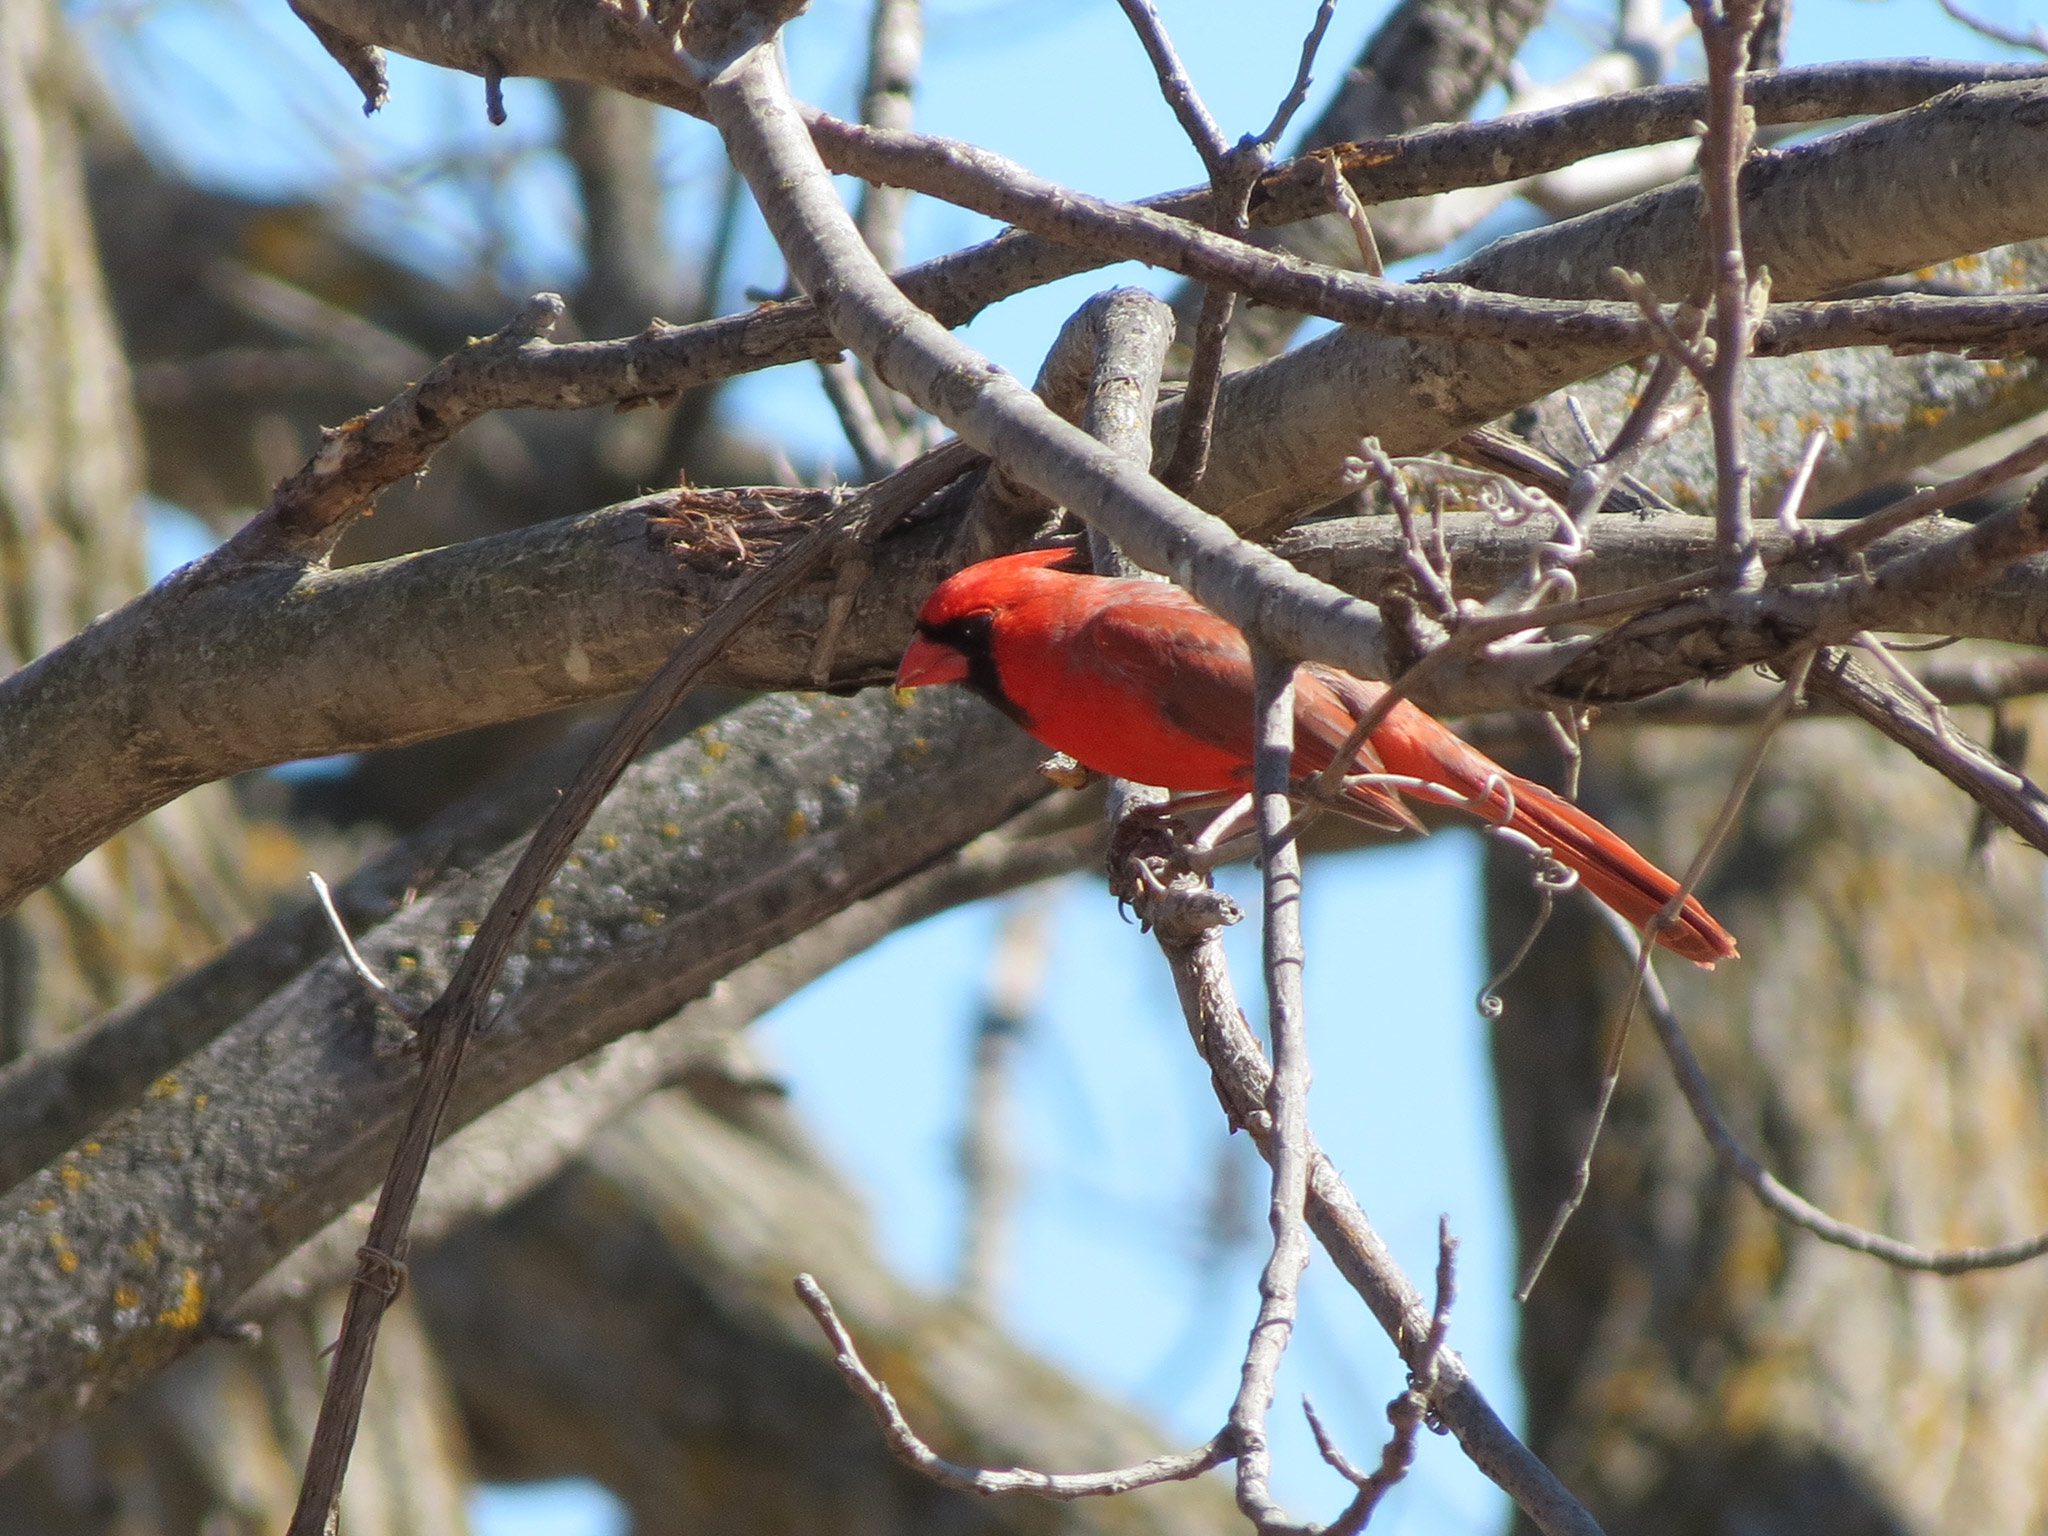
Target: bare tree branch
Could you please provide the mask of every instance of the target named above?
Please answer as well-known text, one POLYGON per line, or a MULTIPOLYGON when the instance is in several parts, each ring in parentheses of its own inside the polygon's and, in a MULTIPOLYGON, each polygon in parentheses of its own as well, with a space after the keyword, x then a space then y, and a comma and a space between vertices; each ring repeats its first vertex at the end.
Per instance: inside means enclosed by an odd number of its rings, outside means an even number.
POLYGON ((889 1388, 870 1372, 824 1291, 808 1273, 795 1278, 794 1289, 826 1335, 841 1376, 870 1407, 893 1453, 908 1465, 946 1487, 985 1496, 1021 1492, 1057 1500, 1111 1496, 1162 1483, 1193 1479, 1229 1458, 1228 1436, 1222 1433, 1192 1451, 1153 1458, 1131 1467, 1100 1473, 1056 1474, 1021 1468, 979 1469, 961 1466, 941 1458, 914 1432, 889 1388))
POLYGON ((1263 879, 1262 965, 1266 988, 1273 1068, 1266 1095, 1272 1175, 1269 1212, 1272 1246, 1259 1283, 1260 1306, 1247 1346, 1229 1421, 1235 1451, 1238 1505, 1261 1532, 1293 1527, 1269 1491, 1271 1458, 1265 1426, 1276 1374, 1295 1325, 1300 1277, 1310 1258, 1304 1216, 1313 1146, 1306 1111, 1311 1076, 1302 991, 1301 866, 1299 845, 1292 835, 1292 763, 1295 741, 1294 662, 1254 649, 1254 779, 1263 879))
MULTIPOLYGON (((1597 1536, 1600 1527, 1546 1466, 1499 1420, 1454 1350, 1431 1350, 1432 1317, 1325 1154, 1311 1145, 1306 1213, 1309 1228, 1379 1322, 1413 1373, 1435 1368, 1431 1407, 1484 1475, 1503 1488, 1546 1536, 1597 1536)), ((1147 883, 1135 878, 1136 859, 1125 859, 1124 890, 1148 892, 1145 911, 1171 969, 1184 1016, 1226 1114, 1271 1158, 1271 1068, 1235 1001, 1218 929, 1239 919, 1236 905, 1185 873, 1147 883)))
POLYGON ((2048 853, 2048 799, 2039 786, 1944 719, 1938 703, 1933 707, 1889 679, 1871 674, 1844 651, 1825 651, 1809 676, 1809 687, 1816 696, 1861 719, 1935 769, 1975 800, 1986 814, 2044 853, 2048 853))
MULTIPOLYGON (((445 1125, 450 1130, 608 1040, 662 1020, 736 966, 935 859, 1044 794, 1035 747, 973 699, 894 701, 876 694, 857 701, 777 698, 751 705, 627 774, 525 933, 487 1033, 471 1050, 445 1125), (771 782, 756 767, 764 754, 781 770, 771 782)), ((416 1078, 409 1062, 377 1054, 366 1000, 346 968, 329 961, 274 993, 75 1150, 84 1180, 38 1175, 0 1199, 0 1263, 11 1280, 0 1300, 0 1463, 11 1463, 33 1445, 201 1341, 208 1318, 363 1194, 380 1175, 416 1078)), ((513 863, 509 849, 448 891, 420 899, 358 941, 371 964, 413 996, 431 996, 469 948, 489 898, 513 863)))

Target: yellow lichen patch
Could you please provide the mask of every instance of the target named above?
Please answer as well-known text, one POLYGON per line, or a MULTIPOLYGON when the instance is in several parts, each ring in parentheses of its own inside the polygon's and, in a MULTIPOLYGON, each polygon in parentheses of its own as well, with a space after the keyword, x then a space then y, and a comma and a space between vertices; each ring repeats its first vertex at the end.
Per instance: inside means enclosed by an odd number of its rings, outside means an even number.
POLYGON ((721 760, 728 750, 728 744, 720 740, 707 738, 704 744, 704 754, 715 762, 721 760))
POLYGON ((54 1231, 48 1234, 48 1242, 55 1256, 59 1270, 66 1274, 74 1273, 79 1263, 78 1255, 66 1236, 61 1232, 54 1231))
POLYGON ((458 922, 456 931, 459 936, 474 936, 478 931, 478 922, 468 919, 463 919, 458 922))
POLYGON ((58 1201, 52 1197, 42 1197, 33 1202, 31 1208, 32 1212, 38 1214, 45 1214, 54 1211, 58 1208, 58 1201))
POLYGON ((192 1107, 195 1112, 204 1110, 208 1101, 208 1095, 201 1093, 195 1095, 192 1102, 192 1107))
POLYGON ((167 1073, 161 1076, 152 1083, 147 1092, 149 1098, 164 1098, 174 1096, 179 1092, 180 1086, 175 1075, 167 1073))
POLYGON ((67 1164, 59 1169, 59 1178, 67 1191, 75 1193, 89 1181, 89 1176, 81 1169, 67 1164))
POLYGON ((1730 1440, 1740 1442, 1756 1437, 1770 1426, 1780 1383, 1787 1378, 1786 1362, 1777 1356, 1767 1355, 1729 1373, 1720 1384, 1719 1399, 1720 1418, 1723 1431, 1730 1440))
POLYGON ((551 914, 554 909, 554 900, 550 897, 542 897, 535 902, 533 910, 537 915, 545 917, 551 914))
POLYGON ((675 838, 681 836, 681 829, 678 823, 671 821, 662 823, 659 834, 665 838, 675 838))
POLYGON ((196 1270, 188 1267, 183 1270, 178 1304, 159 1310, 156 1321, 162 1325, 183 1330, 198 1328, 203 1316, 203 1290, 196 1270))
POLYGON ((92 1158, 101 1155, 103 1150, 102 1143, 90 1140, 83 1143, 80 1149, 85 1157, 92 1158))
POLYGON ((139 1264, 147 1266, 155 1263, 158 1253, 162 1234, 152 1229, 126 1245, 126 1253, 139 1264))
POLYGON ((619 839, 616 834, 607 832, 600 835, 597 840, 599 847, 608 851, 616 849, 619 845, 619 839))
POLYGON ((914 690, 907 688, 898 687, 891 690, 891 700, 897 707, 907 708, 912 701, 914 690))
POLYGON ((639 914, 639 920, 646 926, 658 926, 665 921, 665 916, 659 909, 649 908, 643 908, 639 914))
POLYGON ((139 1290, 133 1285, 125 1282, 117 1286, 113 1298, 116 1308, 126 1311, 139 1306, 142 1298, 139 1290))
POLYGON ((533 940, 532 946, 533 950, 544 952, 551 951, 553 947, 552 941, 546 937, 538 937, 533 940))
POLYGON ((790 811, 784 825, 784 834, 787 841, 794 842, 801 838, 808 828, 807 816, 800 808, 790 811))
POLYGON ((1834 419, 1830 424, 1829 429, 1831 433, 1838 442, 1846 442, 1854 434, 1855 424, 1849 417, 1843 416, 1834 419))

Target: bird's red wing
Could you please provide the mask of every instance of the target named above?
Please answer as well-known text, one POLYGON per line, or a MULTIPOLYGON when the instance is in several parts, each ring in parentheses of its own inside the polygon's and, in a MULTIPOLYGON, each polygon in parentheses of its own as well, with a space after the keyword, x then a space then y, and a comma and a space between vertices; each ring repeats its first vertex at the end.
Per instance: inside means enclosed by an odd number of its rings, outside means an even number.
MULTIPOLYGON (((1132 747, 1149 737, 1161 770, 1172 767, 1177 778, 1132 777, 1178 789, 1250 789, 1252 747, 1252 667, 1248 647, 1237 630, 1176 589, 1150 582, 1098 610, 1083 627, 1086 653, 1104 678, 1113 678, 1129 703, 1123 727, 1132 747)), ((1295 775, 1321 771, 1359 718, 1357 697, 1370 698, 1365 685, 1336 673, 1353 689, 1350 697, 1331 687, 1320 669, 1304 668, 1297 678, 1295 775)), ((1419 831, 1422 827, 1396 796, 1376 787, 1357 787, 1346 796, 1345 812, 1362 822, 1390 831, 1419 831)), ((1369 773, 1381 768, 1369 746, 1359 752, 1358 768, 1369 773)))
POLYGON ((1252 682, 1248 648, 1237 631, 1176 589, 1154 583, 1134 584, 1090 615, 1077 636, 1077 661, 1102 688, 1100 723, 1152 772, 1126 772, 1124 776, 1178 790, 1248 789, 1250 779, 1252 682))

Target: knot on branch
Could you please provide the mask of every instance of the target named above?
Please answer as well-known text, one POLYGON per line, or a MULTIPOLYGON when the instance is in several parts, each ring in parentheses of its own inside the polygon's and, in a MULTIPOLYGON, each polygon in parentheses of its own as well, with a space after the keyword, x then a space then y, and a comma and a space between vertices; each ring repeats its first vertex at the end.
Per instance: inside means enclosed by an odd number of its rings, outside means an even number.
POLYGON ((1134 808, 1112 831, 1106 864, 1111 893, 1137 916, 1144 932, 1156 932, 1164 945, 1185 947, 1194 944, 1207 932, 1242 921, 1243 911, 1233 899, 1211 888, 1206 875, 1195 869, 1185 823, 1164 805, 1134 808))

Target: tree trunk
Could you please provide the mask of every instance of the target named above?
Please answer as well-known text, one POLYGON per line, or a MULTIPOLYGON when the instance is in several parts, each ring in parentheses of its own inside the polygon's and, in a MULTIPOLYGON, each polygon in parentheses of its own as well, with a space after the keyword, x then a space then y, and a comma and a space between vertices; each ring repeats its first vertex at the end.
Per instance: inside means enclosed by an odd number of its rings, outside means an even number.
MULTIPOLYGON (((1903 1273, 1782 1226, 1716 1165, 1646 1027, 1637 1025, 1584 1208, 1574 1218, 1524 1313, 1522 1350, 1531 1442, 1614 1533, 2023 1533, 2048 1519, 2048 1311, 2039 1264, 1957 1279, 1903 1273)), ((1673 962, 1659 967, 1737 1135, 1788 1184, 1834 1214, 1930 1248, 2001 1241, 2048 1225, 2042 1060, 2048 1041, 2042 869, 2033 853, 2002 837, 1986 862, 1970 857, 1971 807, 1933 773, 1854 724, 1805 721, 1783 731, 1703 894, 1739 937, 1744 957, 1709 977, 1673 962)), ((1514 982, 1493 1038, 1503 1126, 1525 1256, 1548 1227, 1588 1124, 1600 1056, 1627 985, 1628 967, 1579 898, 1569 899, 1514 982)), ((1695 730, 1607 734, 1587 765, 1585 802, 1680 869, 1715 812, 1748 741, 1695 730)), ((1491 950, 1504 961, 1535 910, 1523 858, 1505 850, 1490 861, 1491 950)))

